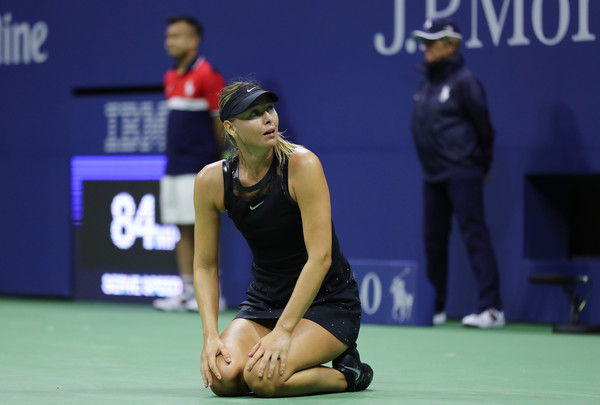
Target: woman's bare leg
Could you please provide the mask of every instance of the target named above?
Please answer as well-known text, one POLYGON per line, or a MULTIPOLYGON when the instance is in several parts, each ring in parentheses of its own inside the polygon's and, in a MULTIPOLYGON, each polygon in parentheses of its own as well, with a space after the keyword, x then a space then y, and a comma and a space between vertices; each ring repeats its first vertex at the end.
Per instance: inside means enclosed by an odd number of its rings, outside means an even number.
POLYGON ((302 319, 294 330, 286 363, 286 368, 283 376, 279 376, 279 364, 275 368, 272 378, 258 377, 257 366, 251 371, 244 370, 244 378, 248 386, 256 395, 269 397, 280 396, 294 396, 330 392, 340 392, 345 390, 347 386, 346 379, 342 373, 332 368, 322 366, 322 364, 329 362, 344 352, 347 346, 336 338, 329 332, 319 325, 309 320, 302 319))
POLYGON ((217 365, 221 373, 221 380, 217 379, 213 374, 213 383, 210 388, 217 396, 234 396, 243 395, 251 391, 244 379, 244 368, 249 358, 248 354, 259 339, 268 334, 271 330, 253 321, 244 319, 234 319, 221 334, 221 338, 229 351, 231 355, 231 363, 227 363, 221 354, 217 358, 217 365))

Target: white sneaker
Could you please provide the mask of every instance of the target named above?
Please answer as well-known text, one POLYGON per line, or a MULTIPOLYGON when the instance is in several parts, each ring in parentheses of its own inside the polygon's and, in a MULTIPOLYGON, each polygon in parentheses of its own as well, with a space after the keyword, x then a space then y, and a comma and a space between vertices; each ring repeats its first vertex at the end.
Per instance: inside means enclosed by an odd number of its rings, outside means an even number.
MULTIPOLYGON (((186 300, 185 305, 184 303, 185 310, 194 312, 198 312, 199 310, 196 298, 195 299, 195 296, 190 299, 186 300)), ((228 309, 225 297, 221 296, 219 300, 219 312, 222 312, 228 309)))
POLYGON ((446 323, 447 319, 446 314, 445 312, 440 312, 433 315, 433 325, 440 325, 446 323))
MULTIPOLYGON (((198 312, 199 310, 195 295, 183 293, 177 296, 158 299, 153 301, 153 305, 156 309, 168 312, 180 312, 185 311, 198 312)), ((228 309, 225 297, 221 295, 219 302, 219 313, 228 309)))
POLYGON ((462 319, 462 323, 464 326, 482 328, 482 329, 493 328, 501 328, 505 326, 505 317, 503 311, 499 311, 493 308, 491 308, 478 314, 471 314, 466 316, 462 319))
POLYGON ((199 310, 196 298, 195 296, 190 297, 192 298, 187 299, 184 305, 186 311, 198 312, 199 310))
POLYGON ((195 297, 189 295, 184 293, 176 296, 158 299, 154 300, 152 304, 154 308, 160 310, 168 312, 179 312, 188 310, 189 306, 196 305, 196 310, 198 309, 195 297))

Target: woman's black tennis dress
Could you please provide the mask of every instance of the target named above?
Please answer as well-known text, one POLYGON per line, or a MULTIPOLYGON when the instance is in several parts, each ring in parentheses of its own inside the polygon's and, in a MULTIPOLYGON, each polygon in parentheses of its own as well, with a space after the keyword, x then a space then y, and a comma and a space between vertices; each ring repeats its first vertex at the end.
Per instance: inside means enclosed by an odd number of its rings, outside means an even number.
MULTIPOLYGON (((287 180, 288 160, 281 166, 275 156, 271 166, 264 178, 253 186, 245 187, 240 184, 238 176, 238 157, 231 157, 223 161, 225 207, 229 216, 245 238, 253 254, 252 272, 254 280, 247 291, 247 299, 241 303, 237 318, 260 320, 278 319, 290 297, 300 273, 308 257, 303 237, 303 231, 299 207, 289 194, 287 180)), ((342 255, 332 222, 332 264, 314 301, 303 317, 316 322, 348 346, 354 346, 359 333, 361 310, 358 287, 347 259, 342 255)))

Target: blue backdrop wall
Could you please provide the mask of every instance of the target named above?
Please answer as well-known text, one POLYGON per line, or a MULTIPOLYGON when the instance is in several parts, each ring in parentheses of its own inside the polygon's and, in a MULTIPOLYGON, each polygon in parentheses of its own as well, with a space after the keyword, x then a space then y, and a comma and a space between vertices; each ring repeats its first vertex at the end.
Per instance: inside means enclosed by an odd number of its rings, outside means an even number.
MULTIPOLYGON (((107 151, 94 149, 108 136, 105 111, 90 121, 89 134, 72 131, 82 126, 76 90, 136 86, 159 86, 170 61, 163 48, 166 15, 192 13, 204 23, 206 33, 200 50, 229 81, 250 75, 280 94, 279 110, 281 125, 293 140, 315 151, 321 157, 331 190, 334 221, 345 255, 355 259, 410 260, 423 269, 421 217, 421 174, 410 132, 412 96, 420 77, 414 68, 423 55, 408 34, 431 15, 452 15, 461 25, 465 39, 463 52, 470 67, 486 86, 497 137, 491 180, 486 189, 487 215, 499 261, 505 310, 510 320, 561 322, 569 320, 567 296, 555 286, 530 285, 528 276, 541 273, 588 274, 593 279, 600 280, 600 262, 592 257, 574 257, 570 254, 569 215, 556 201, 573 191, 567 175, 592 175, 600 171, 599 109, 600 105, 600 3, 588 0, 396 0, 212 1, 58 0, 51 2, 4 0, 0 6, 0 168, 5 180, 0 205, 3 221, 0 249, 0 294, 73 297, 70 228, 70 158, 75 153, 101 154, 107 151), (557 177, 568 184, 552 194, 557 177)), ((475 301, 474 283, 460 236, 452 234, 449 316, 470 313, 475 301)), ((592 292, 582 318, 586 322, 600 323, 600 291, 592 292)), ((248 272, 245 260, 229 260, 230 272, 248 272)), ((590 210, 589 215, 598 217, 600 210, 590 210)), ((598 186, 592 181, 582 192, 598 186)), ((238 257, 248 256, 242 246, 238 257)))

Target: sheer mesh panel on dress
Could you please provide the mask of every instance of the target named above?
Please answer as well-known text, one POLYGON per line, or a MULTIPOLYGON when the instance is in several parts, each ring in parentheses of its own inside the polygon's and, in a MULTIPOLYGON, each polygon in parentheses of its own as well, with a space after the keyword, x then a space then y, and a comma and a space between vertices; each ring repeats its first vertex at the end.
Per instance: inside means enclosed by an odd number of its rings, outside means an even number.
POLYGON ((239 180, 239 167, 236 168, 233 174, 233 193, 236 197, 246 201, 252 201, 265 196, 273 185, 279 185, 283 186, 282 177, 282 172, 279 164, 274 164, 260 181, 254 185, 246 187, 241 184, 239 180))

